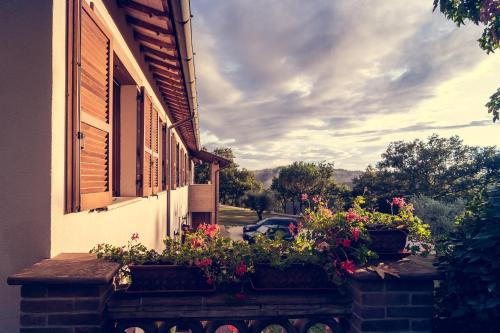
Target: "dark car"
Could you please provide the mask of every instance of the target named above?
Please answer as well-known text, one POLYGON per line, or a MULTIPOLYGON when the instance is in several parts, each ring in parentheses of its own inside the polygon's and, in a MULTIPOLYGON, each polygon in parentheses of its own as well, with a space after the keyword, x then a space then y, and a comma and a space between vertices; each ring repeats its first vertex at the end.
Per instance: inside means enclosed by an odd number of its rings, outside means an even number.
POLYGON ((283 227, 287 229, 291 223, 296 226, 298 223, 296 219, 292 218, 284 217, 272 217, 260 221, 255 224, 248 225, 243 227, 243 237, 245 240, 249 240, 250 234, 255 232, 259 228, 263 226, 276 226, 283 227))
POLYGON ((250 243, 254 243, 257 236, 262 235, 268 238, 273 239, 280 233, 284 240, 291 240, 295 238, 291 233, 288 226, 276 225, 264 225, 257 228, 257 230, 246 233, 246 240, 250 243))

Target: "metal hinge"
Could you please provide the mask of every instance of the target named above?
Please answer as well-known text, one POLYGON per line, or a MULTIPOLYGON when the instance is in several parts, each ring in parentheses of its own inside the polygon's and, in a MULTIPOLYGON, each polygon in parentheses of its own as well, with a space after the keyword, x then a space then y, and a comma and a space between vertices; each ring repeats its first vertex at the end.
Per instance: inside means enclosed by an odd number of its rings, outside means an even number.
POLYGON ((144 92, 142 89, 137 95, 137 100, 141 102, 145 101, 144 100, 144 92))
POLYGON ((81 140, 85 138, 85 136, 83 132, 77 132, 77 139, 81 140))

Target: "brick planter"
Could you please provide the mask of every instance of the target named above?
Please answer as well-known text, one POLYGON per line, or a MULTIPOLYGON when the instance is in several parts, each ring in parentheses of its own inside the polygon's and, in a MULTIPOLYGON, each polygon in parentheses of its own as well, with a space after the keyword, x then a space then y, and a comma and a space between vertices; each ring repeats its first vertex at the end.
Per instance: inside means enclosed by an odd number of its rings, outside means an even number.
POLYGON ((411 260, 391 263, 385 262, 400 271, 400 278, 386 276, 383 280, 373 272, 362 269, 357 271, 350 282, 353 297, 350 333, 369 332, 431 332, 433 308, 433 299, 434 281, 439 279, 439 275, 433 267, 430 260, 425 260, 411 256, 411 260))
POLYGON ((38 263, 7 279, 10 285, 21 285, 20 324, 20 333, 99 333, 108 331, 105 326, 104 309, 107 301, 114 291, 112 280, 118 269, 118 264, 103 262, 88 254, 65 254, 38 263))

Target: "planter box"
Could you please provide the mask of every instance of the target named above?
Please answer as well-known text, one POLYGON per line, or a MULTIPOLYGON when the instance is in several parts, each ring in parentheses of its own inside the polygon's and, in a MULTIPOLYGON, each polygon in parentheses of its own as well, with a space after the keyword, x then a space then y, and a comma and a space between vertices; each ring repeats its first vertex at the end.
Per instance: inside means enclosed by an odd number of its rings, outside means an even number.
POLYGON ((407 240, 407 231, 403 230, 381 230, 369 229, 368 232, 372 242, 370 246, 370 249, 378 254, 380 258, 387 258, 396 256, 400 256, 405 254, 403 251, 405 247, 407 240))
POLYGON ((215 291, 215 286, 207 283, 207 279, 202 270, 196 267, 191 267, 171 265, 129 265, 132 280, 132 284, 128 289, 129 292, 208 292, 215 291))
POLYGON ((255 264, 255 272, 251 278, 252 288, 257 291, 272 291, 291 290, 302 291, 325 290, 337 290, 337 288, 329 279, 327 274, 321 266, 310 264, 294 264, 281 270, 268 264, 255 264))

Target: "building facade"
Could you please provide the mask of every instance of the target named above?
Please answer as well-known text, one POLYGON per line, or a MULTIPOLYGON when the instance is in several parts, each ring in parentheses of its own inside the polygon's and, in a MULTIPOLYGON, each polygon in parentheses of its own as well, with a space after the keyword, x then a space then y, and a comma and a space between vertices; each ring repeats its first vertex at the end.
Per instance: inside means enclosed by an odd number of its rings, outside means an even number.
POLYGON ((119 244, 126 243, 132 233, 139 233, 140 241, 148 247, 160 249, 165 236, 179 235, 182 224, 217 223, 218 169, 226 164, 226 160, 200 150, 194 60, 191 39, 191 15, 188 0, 7 0, 0 3, 0 39, 2 43, 0 54, 0 125, 0 186, 4 190, 0 204, 0 276, 4 282, 0 286, 0 323, 4 332, 16 332, 19 321, 19 290, 5 285, 6 276, 44 258, 49 258, 63 252, 88 252, 95 244, 103 242, 119 244), (212 164, 212 177, 209 184, 193 184, 194 164, 203 160, 212 164))

